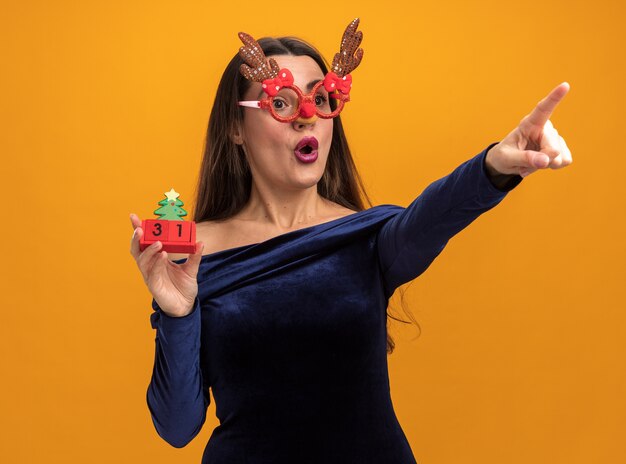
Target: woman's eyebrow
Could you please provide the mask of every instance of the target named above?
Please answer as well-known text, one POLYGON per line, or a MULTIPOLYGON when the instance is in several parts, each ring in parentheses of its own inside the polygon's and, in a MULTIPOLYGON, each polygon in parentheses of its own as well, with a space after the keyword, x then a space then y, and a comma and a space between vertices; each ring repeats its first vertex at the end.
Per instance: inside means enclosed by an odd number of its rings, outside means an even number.
POLYGON ((316 79, 309 82, 306 87, 307 92, 310 92, 315 85, 323 79, 316 79))

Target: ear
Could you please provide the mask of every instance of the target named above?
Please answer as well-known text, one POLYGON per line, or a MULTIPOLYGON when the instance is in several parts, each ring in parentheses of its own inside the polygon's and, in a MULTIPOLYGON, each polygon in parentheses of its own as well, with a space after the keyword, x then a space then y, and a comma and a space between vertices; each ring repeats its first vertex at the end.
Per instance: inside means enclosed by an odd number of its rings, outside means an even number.
POLYGON ((243 134, 239 124, 236 124, 232 130, 231 129, 230 137, 231 141, 237 145, 242 145, 244 142, 243 138, 243 134))

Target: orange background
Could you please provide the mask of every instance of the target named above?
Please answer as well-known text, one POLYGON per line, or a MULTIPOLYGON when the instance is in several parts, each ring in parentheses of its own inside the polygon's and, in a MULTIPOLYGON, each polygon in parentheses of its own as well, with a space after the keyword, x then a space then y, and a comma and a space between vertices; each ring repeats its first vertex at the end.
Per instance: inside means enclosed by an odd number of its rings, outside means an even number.
POLYGON ((566 79, 573 88, 551 119, 572 150, 575 164, 564 170, 532 174, 499 205, 455 238, 427 272, 408 287, 407 300, 423 331, 417 340, 415 328, 393 323, 397 351, 389 358, 392 393, 397 414, 419 463, 625 463, 626 401, 626 313, 620 284, 624 284, 626 190, 623 139, 626 76, 624 58, 626 9, 622 1, 439 1, 414 4, 386 2, 298 2, 118 1, 4 2, 0 27, 3 221, 5 264, 2 274, 0 425, 0 461, 22 463, 198 463, 216 421, 212 404, 202 433, 183 450, 171 448, 154 431, 145 401, 154 353, 154 333, 149 325, 150 296, 129 253, 130 211, 149 218, 165 191, 175 187, 190 212, 210 106, 222 70, 240 45, 236 35, 241 29, 255 36, 296 34, 312 42, 329 58, 336 51, 344 26, 355 16, 361 17, 366 58, 354 75, 353 99, 343 117, 356 160, 375 203, 408 204, 426 186, 507 133, 555 86, 566 79), (379 110, 389 110, 394 117, 377 116, 379 110))

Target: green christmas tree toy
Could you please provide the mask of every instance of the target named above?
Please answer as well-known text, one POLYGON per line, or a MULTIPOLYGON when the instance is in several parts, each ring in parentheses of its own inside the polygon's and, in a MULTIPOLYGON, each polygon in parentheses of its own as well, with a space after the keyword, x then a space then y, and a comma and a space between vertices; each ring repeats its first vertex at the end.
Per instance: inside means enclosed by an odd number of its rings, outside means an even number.
POLYGON ((182 207, 185 204, 178 198, 179 194, 172 188, 169 192, 165 192, 166 198, 157 203, 161 206, 153 212, 160 218, 155 220, 142 220, 142 227, 144 234, 140 241, 140 250, 142 251, 156 241, 161 241, 163 251, 175 253, 195 253, 196 249, 196 231, 195 222, 191 221, 187 222, 181 219, 188 214, 182 207))

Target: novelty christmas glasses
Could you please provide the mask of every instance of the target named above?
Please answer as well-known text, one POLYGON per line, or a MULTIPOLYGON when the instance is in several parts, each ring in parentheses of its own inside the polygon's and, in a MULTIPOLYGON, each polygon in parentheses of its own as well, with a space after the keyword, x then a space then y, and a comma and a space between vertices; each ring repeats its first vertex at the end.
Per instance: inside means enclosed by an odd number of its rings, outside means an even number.
POLYGON ((287 123, 298 120, 309 124, 318 117, 325 119, 333 118, 338 115, 349 100, 352 78, 349 73, 358 67, 363 55, 363 49, 358 48, 362 40, 362 32, 356 30, 360 20, 357 18, 348 25, 342 38, 340 52, 335 54, 331 67, 325 78, 314 85, 310 92, 306 94, 293 84, 294 80, 290 71, 286 68, 281 69, 273 58, 267 59, 258 43, 250 35, 240 32, 239 36, 244 44, 240 49, 239 54, 246 64, 241 65, 240 72, 246 78, 252 81, 261 83, 267 98, 256 101, 238 101, 239 106, 266 109, 278 121, 287 123))

